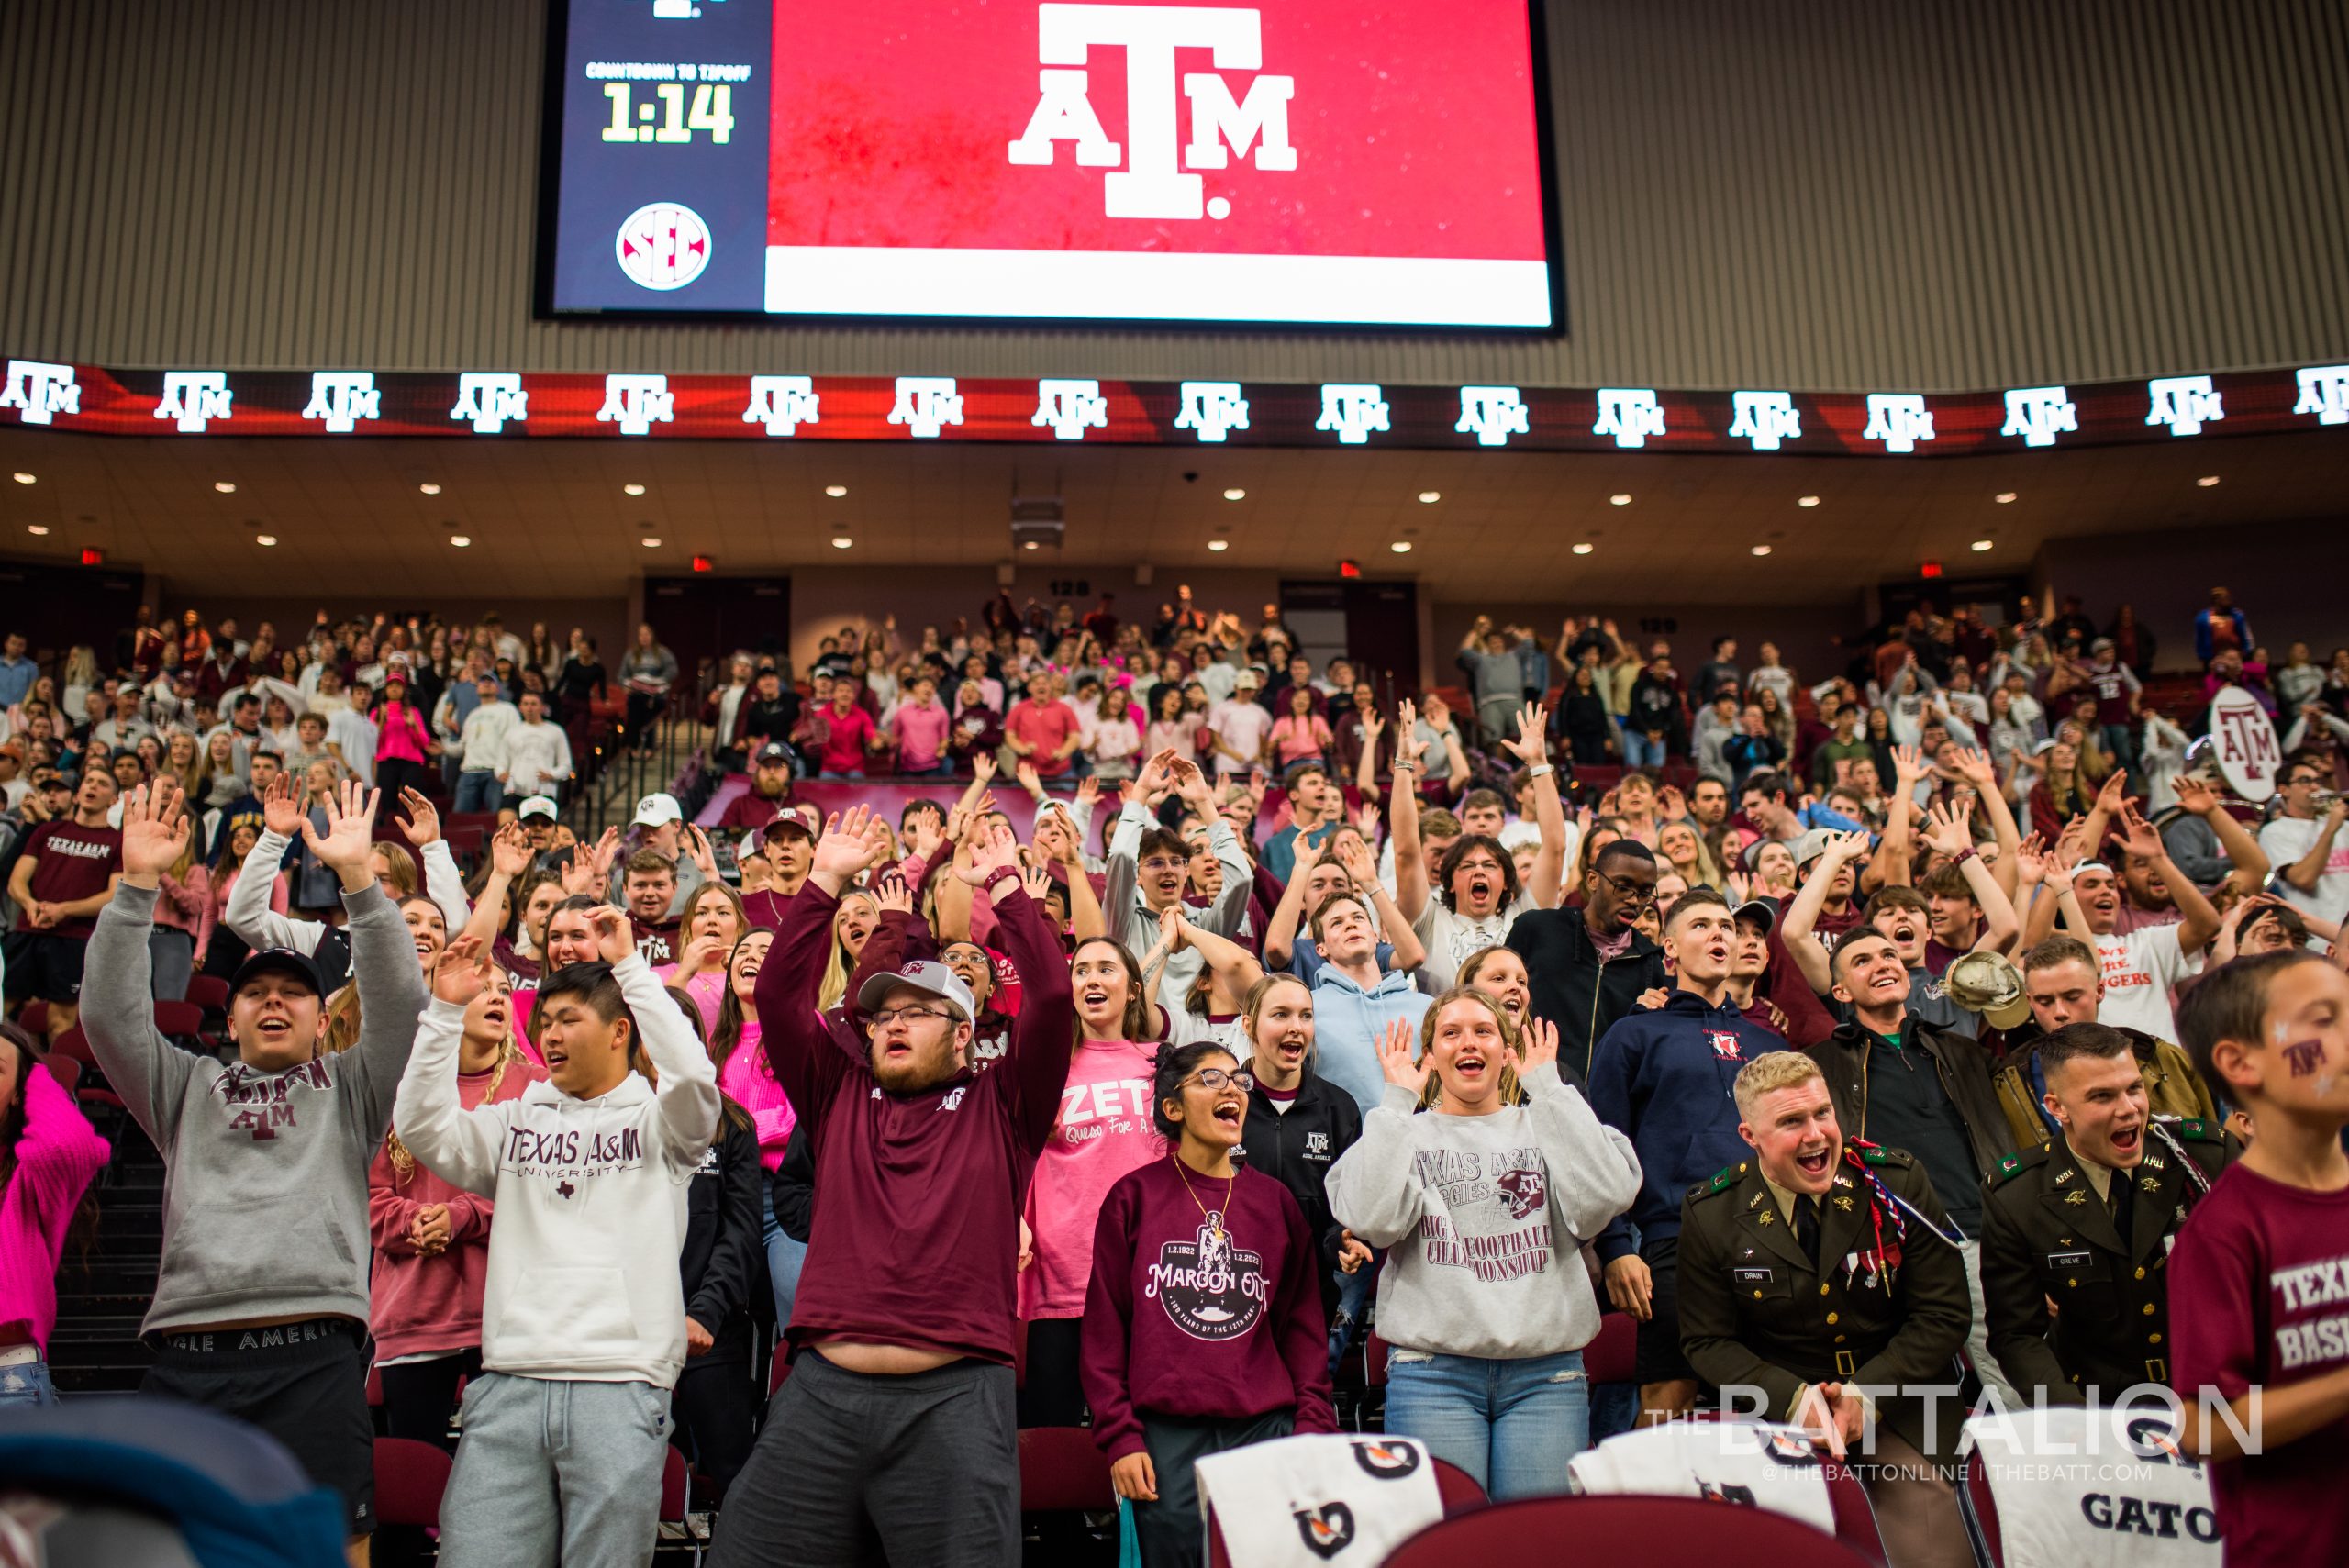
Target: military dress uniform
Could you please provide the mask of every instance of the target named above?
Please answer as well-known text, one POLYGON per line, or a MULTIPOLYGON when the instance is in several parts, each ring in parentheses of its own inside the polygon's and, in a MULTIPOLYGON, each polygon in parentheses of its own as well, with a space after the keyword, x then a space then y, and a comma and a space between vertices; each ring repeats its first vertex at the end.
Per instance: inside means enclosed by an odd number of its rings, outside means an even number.
POLYGON ((2036 1388, 2048 1404, 2082 1404, 2092 1388, 2108 1403, 2132 1385, 2169 1383, 2170 1336, 2166 1315, 2166 1265, 2173 1239, 2228 1157, 2221 1129, 2205 1119, 2154 1118, 2137 1168, 2112 1171, 2101 1195, 2083 1161, 2060 1139, 2003 1159, 1986 1179, 1982 1264, 1989 1346, 2010 1381, 2027 1395, 2036 1388))
POLYGON ((1684 1198, 1679 1262, 1680 1325, 1684 1352, 1701 1378, 1716 1388, 1759 1387, 1769 1400, 1765 1419, 1790 1420, 1805 1385, 1941 1385, 1951 1391, 1934 1405, 1936 1431, 1927 1431, 1925 1400, 1876 1395, 1876 1421, 1926 1457, 1946 1463, 1954 1458, 1960 1407, 1954 1362, 1971 1328, 1971 1303, 1963 1257, 1948 1240, 1949 1221, 1922 1166, 1904 1151, 1847 1142, 1829 1189, 1811 1213, 1783 1214, 1756 1162, 1743 1162, 1690 1188, 1684 1198), (1923 1220, 1883 1201, 1878 1184, 1923 1215, 1923 1220))

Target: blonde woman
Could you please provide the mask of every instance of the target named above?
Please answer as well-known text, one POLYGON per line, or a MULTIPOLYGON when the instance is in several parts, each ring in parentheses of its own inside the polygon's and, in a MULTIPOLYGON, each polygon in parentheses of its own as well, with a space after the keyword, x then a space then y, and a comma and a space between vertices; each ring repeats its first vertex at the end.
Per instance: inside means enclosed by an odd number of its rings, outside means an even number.
POLYGON ((846 997, 846 987, 865 943, 879 924, 880 906, 873 895, 852 888, 842 895, 832 921, 832 939, 818 991, 818 1008, 825 1011, 841 1005, 846 997))
POLYGON ((193 807, 200 812, 225 809, 246 795, 250 787, 247 763, 239 757, 234 737, 227 728, 216 728, 207 739, 194 778, 185 784, 193 807))

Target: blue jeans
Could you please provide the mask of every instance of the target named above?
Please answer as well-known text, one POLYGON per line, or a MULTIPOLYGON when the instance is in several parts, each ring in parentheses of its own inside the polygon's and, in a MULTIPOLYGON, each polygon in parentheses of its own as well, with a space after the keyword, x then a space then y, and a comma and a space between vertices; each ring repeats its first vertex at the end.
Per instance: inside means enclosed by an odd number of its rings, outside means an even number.
POLYGON ((490 769, 461 771, 457 780, 451 814, 488 813, 496 811, 503 798, 504 785, 490 769))
POLYGON ((1661 739, 1652 740, 1643 734, 1626 727, 1620 731, 1624 765, 1628 768, 1661 769, 1666 759, 1666 742, 1661 739))
POLYGON ((1495 1501, 1565 1493, 1568 1461, 1589 1446, 1589 1388, 1579 1351, 1528 1359, 1502 1360, 1417 1351, 1397 1347, 1390 1355, 1385 1427, 1389 1433, 1423 1440, 1432 1452, 1470 1473, 1495 1501))
POLYGON ((1329 1334, 1329 1354, 1332 1372, 1354 1339, 1366 1305, 1370 1299, 1385 1256, 1383 1249, 1352 1275, 1337 1273, 1338 1298, 1329 1334))
POLYGON ((774 1215, 771 1195, 763 1205, 763 1240, 769 1271, 778 1332, 789 1326, 798 1282, 807 1251, 807 1244, 795 1240, 782 1230, 774 1215))
POLYGON ((863 769, 844 771, 823 771, 818 773, 818 778, 824 780, 863 780, 866 776, 863 769))
POLYGON ((41 1407, 58 1405, 59 1401, 44 1361, 0 1366, 0 1407, 41 1407))

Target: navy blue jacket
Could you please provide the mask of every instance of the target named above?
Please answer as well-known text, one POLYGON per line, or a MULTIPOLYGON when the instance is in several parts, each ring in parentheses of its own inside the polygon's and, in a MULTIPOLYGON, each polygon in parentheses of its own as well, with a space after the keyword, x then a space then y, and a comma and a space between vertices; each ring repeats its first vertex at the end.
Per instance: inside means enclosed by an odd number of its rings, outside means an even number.
POLYGON ((1752 1155, 1737 1130, 1741 1119, 1731 1091, 1737 1072, 1755 1056, 1788 1048, 1782 1036, 1745 1019, 1732 1004, 1709 1008, 1695 992, 1675 988, 1661 1010, 1631 1012, 1608 1029, 1596 1049, 1585 1095, 1599 1119, 1631 1138, 1643 1171, 1641 1194, 1629 1214, 1615 1220, 1596 1240, 1602 1263, 1636 1251, 1633 1226, 1641 1237, 1677 1236, 1684 1195, 1690 1186, 1752 1155))

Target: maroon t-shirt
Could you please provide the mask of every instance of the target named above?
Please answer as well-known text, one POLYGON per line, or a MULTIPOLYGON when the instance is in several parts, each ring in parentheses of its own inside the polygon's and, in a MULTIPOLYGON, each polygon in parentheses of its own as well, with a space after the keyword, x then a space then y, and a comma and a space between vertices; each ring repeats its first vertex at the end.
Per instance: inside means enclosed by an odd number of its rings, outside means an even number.
MULTIPOLYGON (((2167 1273, 2175 1351, 2173 1384, 2189 1402, 2205 1385, 2229 1401, 2254 1385, 2278 1388, 2349 1367, 2349 1189, 2320 1194, 2279 1184, 2237 1163, 2229 1167, 2190 1215, 2176 1240, 2167 1273)), ((2342 1454, 2349 1449, 2349 1417, 2262 1453, 2211 1465, 2212 1488, 2229 1568, 2298 1568, 2304 1564, 2349 1562, 2349 1509, 2342 1506, 2342 1454)))
MULTIPOLYGON (((92 897, 106 893, 110 877, 121 871, 121 834, 108 827, 84 827, 67 819, 42 824, 27 839, 23 852, 37 859, 30 879, 30 893, 35 902, 61 903, 92 897)), ((86 938, 95 929, 95 916, 68 920, 47 929, 47 934, 86 938)), ((18 931, 32 931, 29 909, 19 913, 18 931)))
POLYGON ((1295 1407, 1295 1432, 1334 1432, 1328 1369, 1328 1321, 1322 1308, 1316 1247, 1295 1198, 1280 1181, 1243 1165, 1228 1183, 1181 1167, 1170 1153, 1128 1173, 1109 1189, 1097 1226, 1081 1342, 1081 1378, 1094 1420, 1094 1440, 1112 1461, 1145 1448, 1141 1415, 1232 1420, 1295 1407))
POLYGON ((1008 1366, 1013 1362, 1019 1215, 1034 1163, 1052 1129, 1070 1062, 1074 1018, 1067 961, 1042 910, 1007 875, 989 887, 1000 940, 1019 968, 1026 995, 1007 1055, 989 1071, 964 1073, 916 1095, 885 1093, 872 1075, 865 1040, 843 1009, 819 1013, 816 1005, 838 901, 812 883, 784 904, 775 937, 757 982, 756 1000, 771 1065, 810 1135, 816 1178, 809 1250, 787 1336, 796 1350, 824 1337, 947 1351, 1008 1366))
POLYGON ((716 826, 728 829, 764 828, 793 804, 788 788, 783 795, 773 798, 763 797, 752 789, 730 799, 716 826))

